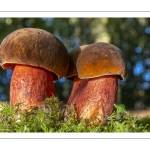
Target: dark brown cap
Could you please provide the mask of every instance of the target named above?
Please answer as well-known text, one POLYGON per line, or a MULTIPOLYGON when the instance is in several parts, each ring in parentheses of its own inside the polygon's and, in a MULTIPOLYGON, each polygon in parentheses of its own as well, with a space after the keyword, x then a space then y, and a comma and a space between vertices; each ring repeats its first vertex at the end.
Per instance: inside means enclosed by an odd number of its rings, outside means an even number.
POLYGON ((127 75, 127 70, 126 61, 123 53, 120 49, 115 46, 111 44, 102 42, 100 42, 92 44, 85 48, 79 56, 78 60, 77 61, 77 68, 78 76, 80 79, 84 79, 97 77, 107 75, 118 75, 119 79, 125 79, 127 75))
POLYGON ((69 63, 69 59, 67 50, 61 41, 52 34, 44 30, 36 28, 24 28, 15 31, 5 37, 0 46, 0 64, 3 68, 4 69, 11 69, 13 70, 16 64, 18 64, 29 65, 43 68, 48 70, 52 72, 54 76, 54 80, 60 79, 61 78, 65 75, 67 71, 69 66, 68 61, 69 63))
POLYGON ((76 63, 80 53, 82 52, 80 51, 82 51, 89 45, 83 45, 79 47, 72 50, 69 54, 69 68, 67 73, 65 77, 68 79, 73 81, 75 75, 76 77, 77 74, 76 63))

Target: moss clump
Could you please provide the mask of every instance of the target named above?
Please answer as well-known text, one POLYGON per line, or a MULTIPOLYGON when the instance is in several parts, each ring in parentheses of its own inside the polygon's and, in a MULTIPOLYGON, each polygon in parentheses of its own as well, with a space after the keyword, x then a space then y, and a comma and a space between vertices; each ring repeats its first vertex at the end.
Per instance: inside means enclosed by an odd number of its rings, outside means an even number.
POLYGON ((63 110, 62 112, 61 107, 62 103, 56 98, 58 97, 54 97, 52 98, 47 98, 42 106, 33 110, 29 112, 22 110, 19 109, 19 105, 11 106, 11 107, 6 103, 0 103, 0 132, 149 132, 150 130, 150 118, 146 117, 148 118, 139 119, 130 115, 124 108, 115 105, 116 109, 116 111, 110 116, 106 118, 108 124, 104 124, 100 122, 96 125, 92 125, 86 120, 77 120, 75 116, 74 108, 70 106, 70 111, 71 111, 70 115, 67 116, 67 119, 64 119, 63 114, 63 110))

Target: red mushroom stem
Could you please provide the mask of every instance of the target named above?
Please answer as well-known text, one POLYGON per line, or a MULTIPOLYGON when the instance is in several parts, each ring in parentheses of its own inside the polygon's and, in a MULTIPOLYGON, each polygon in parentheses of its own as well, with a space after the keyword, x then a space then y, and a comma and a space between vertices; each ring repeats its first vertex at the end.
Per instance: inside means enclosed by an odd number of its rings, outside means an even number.
POLYGON ((45 99, 47 97, 55 96, 55 93, 53 81, 53 77, 51 72, 41 68, 29 66, 21 65, 16 65, 13 72, 10 84, 10 105, 14 105, 20 103, 22 108, 34 107, 39 106, 45 99))
MULTIPOLYGON (((79 79, 78 76, 75 77, 73 87, 67 104, 70 106, 73 105, 75 108, 76 113, 79 118, 88 119, 97 118, 102 121, 108 116, 111 115, 114 109, 114 103, 116 103, 117 98, 118 80, 118 76, 114 75, 110 75, 106 76, 103 76, 94 78, 86 79, 79 79)), ((65 116, 67 112, 66 110, 65 114, 65 116)))

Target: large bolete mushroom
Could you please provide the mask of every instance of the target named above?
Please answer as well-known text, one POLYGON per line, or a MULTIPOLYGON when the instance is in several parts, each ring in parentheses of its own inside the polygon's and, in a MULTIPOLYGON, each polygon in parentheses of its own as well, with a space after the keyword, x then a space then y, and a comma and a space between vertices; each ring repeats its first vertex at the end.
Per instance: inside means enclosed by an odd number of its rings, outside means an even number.
POLYGON ((13 72, 10 84, 10 105, 14 105, 20 103, 22 108, 35 107, 42 104, 46 97, 50 97, 55 96, 55 91, 53 81, 61 78, 65 75, 67 71, 69 66, 68 61, 69 61, 68 54, 67 50, 60 40, 58 40, 55 36, 48 32, 44 30, 36 28, 24 28, 15 31, 5 37, 0 46, 0 63, 3 69, 9 69, 13 70, 13 72))
MULTIPOLYGON (((122 80, 126 78, 127 74, 127 70, 125 58, 123 53, 120 49, 113 45, 108 43, 99 42, 90 45, 85 48, 79 55, 76 62, 76 66, 77 74, 73 76, 74 80, 73 86, 69 99, 67 103, 69 106, 72 105, 74 106, 78 118, 86 119, 88 120, 93 119, 97 119, 103 121, 104 121, 107 116, 111 115, 114 109, 114 105, 117 101, 117 99, 118 79, 122 80)), ((65 114, 66 116, 67 114, 67 109, 66 107, 65 114)))

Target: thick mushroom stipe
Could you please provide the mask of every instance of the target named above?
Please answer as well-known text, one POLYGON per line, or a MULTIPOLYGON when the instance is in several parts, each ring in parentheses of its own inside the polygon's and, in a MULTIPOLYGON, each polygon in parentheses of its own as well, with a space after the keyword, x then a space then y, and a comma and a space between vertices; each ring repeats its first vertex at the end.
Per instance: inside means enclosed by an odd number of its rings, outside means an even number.
MULTIPOLYGON (((114 109, 114 103, 116 103, 117 94, 118 84, 118 76, 114 75, 110 75, 108 76, 104 76, 95 78, 85 79, 79 79, 78 76, 75 76, 73 87, 67 104, 71 106, 72 104, 75 108, 75 110, 79 119, 89 119, 87 120, 93 119, 97 119, 103 121, 104 121, 107 116, 111 115, 114 109)), ((66 109, 65 115, 67 115, 67 111, 66 109)))
POLYGON ((21 65, 16 65, 13 72, 10 84, 10 105, 20 104, 20 108, 36 107, 40 105, 44 102, 45 98, 55 96, 55 93, 53 81, 53 77, 51 72, 47 70, 42 68, 29 66, 21 65))

